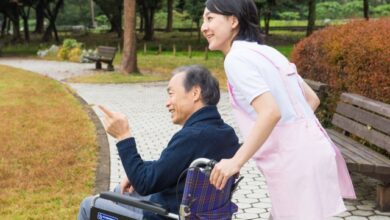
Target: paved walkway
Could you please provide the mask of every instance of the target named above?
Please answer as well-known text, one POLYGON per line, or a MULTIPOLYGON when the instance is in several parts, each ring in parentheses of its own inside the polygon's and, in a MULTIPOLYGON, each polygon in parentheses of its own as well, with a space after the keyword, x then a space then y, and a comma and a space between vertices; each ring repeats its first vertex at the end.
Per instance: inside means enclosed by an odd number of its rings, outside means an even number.
MULTIPOLYGON (((167 83, 161 83, 135 84, 69 84, 80 96, 90 104, 102 104, 115 111, 119 111, 124 113, 128 116, 131 128, 136 139, 139 151, 143 159, 147 160, 152 159, 156 159, 171 137, 180 127, 171 124, 169 114, 165 108, 166 94, 166 89, 167 83)), ((268 219, 269 213, 271 206, 267 191, 265 180, 255 167, 253 162, 248 162, 240 172, 245 177, 241 183, 239 189, 235 194, 233 198, 239 207, 239 212, 236 214, 235 219, 268 219)), ((353 177, 358 196, 358 200, 354 201, 346 201, 348 211, 330 219, 360 220, 390 220, 390 213, 382 213, 374 209, 375 203, 375 189, 376 181, 361 175, 354 174, 353 177)), ((8 65, 29 70, 49 76, 54 78, 60 80, 76 75, 86 74, 93 68, 93 64, 81 64, 47 61, 25 60, 21 61, 14 59, 0 59, 0 64, 8 65)), ((109 137, 111 167, 110 188, 112 189, 123 178, 124 172, 113 139, 109 137)), ((231 113, 226 92, 222 92, 221 100, 218 107, 224 120, 230 124, 236 129, 231 113)), ((100 119, 103 114, 94 107, 94 109, 100 119)))

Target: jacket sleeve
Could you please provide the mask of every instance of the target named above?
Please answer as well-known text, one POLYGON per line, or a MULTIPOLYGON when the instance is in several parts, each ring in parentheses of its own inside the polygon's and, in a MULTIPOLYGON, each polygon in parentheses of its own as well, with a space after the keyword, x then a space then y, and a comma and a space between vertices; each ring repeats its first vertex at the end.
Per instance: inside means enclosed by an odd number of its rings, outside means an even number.
POLYGON ((184 134, 184 132, 180 132, 175 134, 157 161, 143 161, 136 148, 135 138, 129 138, 117 143, 118 152, 127 176, 135 190, 141 195, 147 195, 162 191, 168 187, 176 186, 175 185, 179 176, 189 165, 192 162, 194 154, 195 146, 199 146, 197 143, 197 135, 191 134, 184 134))

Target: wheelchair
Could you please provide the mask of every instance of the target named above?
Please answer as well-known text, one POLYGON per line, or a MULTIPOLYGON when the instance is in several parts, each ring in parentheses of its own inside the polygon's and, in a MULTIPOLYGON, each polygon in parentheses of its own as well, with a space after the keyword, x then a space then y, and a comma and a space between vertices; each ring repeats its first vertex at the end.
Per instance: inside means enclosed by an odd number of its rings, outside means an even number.
POLYGON ((189 167, 182 174, 179 178, 179 181, 186 172, 186 179, 180 207, 178 207, 178 214, 172 213, 169 212, 160 205, 149 201, 146 201, 112 192, 102 192, 93 199, 91 206, 91 220, 135 220, 133 218, 95 207, 95 203, 98 198, 104 199, 141 209, 144 211, 150 212, 169 219, 188 220, 202 219, 215 220, 226 220, 231 219, 233 215, 238 209, 237 205, 231 201, 232 195, 236 189, 238 184, 242 179, 242 177, 238 178, 238 175, 232 176, 227 182, 226 186, 221 190, 217 190, 209 181, 209 176, 216 162, 216 161, 204 158, 200 158, 193 161, 189 167))

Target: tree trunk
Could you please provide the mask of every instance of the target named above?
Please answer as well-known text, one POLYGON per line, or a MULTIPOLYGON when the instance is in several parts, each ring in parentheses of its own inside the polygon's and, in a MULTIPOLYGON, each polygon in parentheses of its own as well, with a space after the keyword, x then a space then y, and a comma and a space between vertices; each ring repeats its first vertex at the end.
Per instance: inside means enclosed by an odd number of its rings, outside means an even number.
POLYGON ((152 41, 154 37, 154 29, 153 25, 154 15, 154 8, 148 7, 147 8, 144 4, 143 12, 144 10, 144 25, 145 27, 144 32, 145 30, 144 38, 142 38, 146 41, 152 41))
POLYGON ((139 29, 140 32, 144 32, 144 16, 141 14, 140 18, 139 29))
MULTIPOLYGON (((22 17, 23 18, 24 32, 26 42, 30 42, 29 29, 28 22, 30 10, 30 6, 29 8, 28 6, 27 13, 23 12, 22 17)), ((22 10, 24 10, 23 7, 22 10)))
POLYGON ((369 2, 368 0, 364 0, 363 2, 364 6, 363 4, 364 8, 363 6, 364 14, 364 18, 367 20, 369 20, 369 2))
POLYGON ((91 26, 92 28, 96 28, 97 26, 95 18, 95 9, 93 0, 90 0, 90 4, 91 20, 91 26))
POLYGON ((168 0, 167 5, 167 21, 166 32, 172 32, 173 26, 173 0, 168 0))
POLYGON ((307 36, 311 35, 314 30, 315 25, 316 13, 315 15, 316 5, 316 0, 309 0, 308 3, 308 10, 309 8, 308 17, 307 31, 306 36, 307 36))
POLYGON ((259 29, 262 30, 261 21, 261 11, 262 10, 258 9, 258 21, 259 29))
MULTIPOLYGON (((114 14, 110 20, 111 25, 112 29, 112 30, 116 32, 119 39, 121 37, 123 32, 122 27, 122 10, 123 9, 119 8, 119 12, 114 14)), ((134 0, 130 0, 132 1, 134 0)))
POLYGON ((16 4, 13 4, 10 8, 10 12, 9 17, 12 23, 13 33, 12 41, 14 42, 19 41, 21 40, 20 29, 20 24, 19 17, 18 8, 16 4))
POLYGON ((21 39, 20 28, 20 24, 19 19, 15 19, 17 20, 12 20, 13 34, 12 40, 13 42, 18 41, 22 40, 21 39))
POLYGON ((43 33, 44 29, 44 7, 43 2, 44 1, 40 0, 37 5, 35 9, 36 15, 36 23, 34 32, 37 33, 43 33))
POLYGON ((124 4, 124 22, 123 45, 123 53, 121 67, 121 71, 125 74, 129 74, 134 72, 138 72, 137 62, 136 45, 136 1, 123 0, 124 4))
POLYGON ((100 8, 106 16, 110 22, 111 28, 109 32, 116 32, 119 39, 122 35, 122 14, 123 0, 94 0, 94 1, 100 8))
POLYGON ((110 33, 111 32, 113 32, 117 33, 117 37, 120 38, 122 34, 122 22, 117 19, 118 18, 112 18, 114 19, 110 19, 111 27, 110 33))
POLYGON ((7 24, 8 22, 8 18, 4 13, 3 16, 3 21, 1 29, 1 37, 5 36, 7 24))
POLYGON ((64 2, 64 0, 58 0, 53 10, 52 11, 49 3, 46 7, 46 16, 49 20, 49 25, 46 30, 43 37, 43 41, 48 41, 52 39, 52 32, 54 32, 56 42, 59 43, 59 39, 55 23, 56 19, 60 9, 64 2))
POLYGON ((270 22, 271 17, 271 13, 268 9, 265 13, 264 11, 264 31, 266 36, 270 35, 269 34, 270 22))
POLYGON ((200 20, 199 18, 196 22, 197 28, 197 39, 199 44, 201 40, 201 32, 200 28, 201 30, 200 25, 200 20))

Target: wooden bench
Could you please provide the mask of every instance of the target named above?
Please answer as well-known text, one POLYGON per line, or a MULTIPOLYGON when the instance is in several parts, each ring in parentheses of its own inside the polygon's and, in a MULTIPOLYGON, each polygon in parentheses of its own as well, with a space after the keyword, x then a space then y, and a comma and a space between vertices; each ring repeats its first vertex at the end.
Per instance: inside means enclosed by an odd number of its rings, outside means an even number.
POLYGON ((102 63, 107 63, 107 68, 109 71, 113 71, 114 70, 113 61, 114 60, 117 49, 117 48, 114 47, 100 46, 97 49, 97 55, 95 56, 86 56, 85 58, 96 62, 96 69, 102 69, 102 63))
POLYGON ((304 80, 316 93, 319 98, 320 98, 321 102, 322 103, 327 97, 329 90, 329 86, 327 84, 316 81, 315 81, 308 79, 304 79, 304 80))
POLYGON ((388 156, 390 151, 390 105, 380 102, 356 94, 346 93, 342 93, 331 123, 339 129, 327 129, 328 134, 333 141, 339 148, 345 159, 350 172, 358 172, 370 177, 374 178, 380 181, 377 187, 377 201, 378 209, 382 211, 390 211, 390 160, 388 156), (355 140, 357 136, 372 147, 369 147, 362 144, 355 140), (350 138, 354 135, 354 139, 350 138), (373 150, 374 147, 378 150, 373 150), (376 152, 381 150, 381 153, 376 152))

